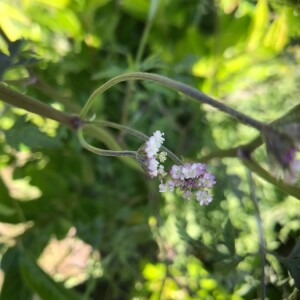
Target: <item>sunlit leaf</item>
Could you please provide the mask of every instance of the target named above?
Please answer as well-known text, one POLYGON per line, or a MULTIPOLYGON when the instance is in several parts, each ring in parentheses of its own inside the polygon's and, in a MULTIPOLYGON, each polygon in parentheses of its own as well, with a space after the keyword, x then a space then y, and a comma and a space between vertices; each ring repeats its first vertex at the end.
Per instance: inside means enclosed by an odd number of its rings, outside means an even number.
POLYGON ((235 233, 234 228, 229 218, 228 219, 225 224, 224 231, 224 238, 225 244, 227 247, 231 255, 234 255, 235 253, 235 233))
POLYGON ((253 18, 250 30, 250 34, 248 42, 248 50, 250 51, 256 49, 260 44, 265 34, 267 28, 269 15, 268 3, 267 0, 258 0, 253 18))
POLYGON ((273 22, 269 28, 264 40, 264 46, 275 51, 277 53, 281 51, 286 45, 289 39, 288 34, 289 34, 288 29, 288 22, 287 13, 286 9, 283 9, 281 13, 273 22))

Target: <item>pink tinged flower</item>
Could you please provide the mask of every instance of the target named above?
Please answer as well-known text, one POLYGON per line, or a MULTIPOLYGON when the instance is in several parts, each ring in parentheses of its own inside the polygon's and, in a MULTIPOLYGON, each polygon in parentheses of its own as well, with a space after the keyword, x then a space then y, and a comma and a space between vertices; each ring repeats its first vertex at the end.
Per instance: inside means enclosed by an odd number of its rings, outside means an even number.
POLYGON ((195 167, 197 171, 197 177, 204 175, 207 171, 206 165, 201 163, 197 163, 196 162, 195 167))
POLYGON ((209 173, 205 173, 202 178, 199 179, 199 186, 203 188, 209 188, 209 189, 213 187, 213 186, 216 182, 215 177, 213 174, 209 173))
POLYGON ((204 191, 200 190, 196 192, 196 198, 200 205, 207 205, 212 202, 212 196, 206 191, 204 191))
POLYGON ((174 165, 173 165, 171 169, 170 174, 173 179, 179 179, 183 176, 182 171, 182 166, 174 165))
POLYGON ((154 138, 153 137, 153 136, 146 142, 145 151, 148 158, 154 157, 158 152, 159 151, 159 147, 156 142, 154 138))
POLYGON ((158 161, 154 158, 150 158, 148 162, 148 171, 150 176, 152 177, 156 177, 158 174, 158 167, 159 165, 158 161))
POLYGON ((162 192, 173 192, 174 190, 174 186, 172 181, 168 181, 165 183, 161 183, 159 186, 159 191, 162 192))
POLYGON ((197 175, 196 164, 192 164, 186 163, 188 164, 184 164, 182 168, 182 172, 183 178, 187 179, 191 178, 195 178, 197 175))

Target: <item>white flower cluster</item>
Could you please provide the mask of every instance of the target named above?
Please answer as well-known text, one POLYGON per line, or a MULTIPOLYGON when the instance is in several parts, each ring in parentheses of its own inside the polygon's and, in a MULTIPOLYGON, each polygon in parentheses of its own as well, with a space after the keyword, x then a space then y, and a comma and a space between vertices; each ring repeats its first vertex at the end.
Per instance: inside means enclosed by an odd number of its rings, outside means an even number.
POLYGON ((194 196, 201 205, 207 205, 212 201, 212 197, 208 191, 216 183, 214 175, 208 172, 205 164, 199 163, 186 163, 182 165, 173 165, 169 174, 165 172, 164 167, 161 163, 165 162, 167 154, 166 152, 159 152, 160 149, 164 141, 163 133, 156 131, 149 139, 146 143, 144 150, 147 156, 145 163, 148 172, 151 177, 159 177, 161 181, 159 188, 159 192, 173 192, 176 187, 184 194, 184 198, 188 199, 194 196))
POLYGON ((155 177, 159 175, 164 176, 165 174, 163 165, 160 164, 160 162, 164 162, 166 160, 167 154, 166 152, 159 152, 159 150, 164 141, 165 140, 163 136, 165 134, 158 131, 156 131, 149 139, 146 143, 145 150, 147 157, 147 166, 148 172, 151 177, 155 177))

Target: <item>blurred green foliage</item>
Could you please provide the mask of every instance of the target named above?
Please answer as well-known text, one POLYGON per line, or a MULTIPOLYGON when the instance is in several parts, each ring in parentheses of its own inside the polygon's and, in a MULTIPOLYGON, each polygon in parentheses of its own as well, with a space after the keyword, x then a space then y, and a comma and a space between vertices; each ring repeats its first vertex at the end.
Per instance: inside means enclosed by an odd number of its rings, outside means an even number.
MULTIPOLYGON (((254 299, 261 298, 262 269, 254 207, 250 197, 246 169, 237 158, 211 159, 209 169, 217 175, 213 204, 200 208, 197 203, 183 201, 179 195, 159 194, 156 181, 152 181, 141 171, 112 157, 100 157, 82 150, 73 132, 48 120, 5 105, 0 102, 0 222, 24 226, 23 232, 9 241, 0 239, 1 268, 4 274, 1 296, 3 300, 31 299, 35 293, 42 299, 254 299), (76 229, 76 236, 94 249, 99 256, 91 256, 90 269, 85 271, 87 280, 80 282, 73 276, 73 283, 63 282, 54 274, 46 274, 37 263, 52 236, 62 241, 72 227, 76 229)), ((21 91, 66 111, 77 113, 95 88, 112 77, 130 71, 149 71, 165 75, 191 85, 260 120, 270 122, 298 103, 300 80, 300 7, 298 1, 196 0, 185 1, 155 0, 73 0, 1 0, 0 5, 0 26, 2 33, 0 40, 0 77, 13 84, 21 91)), ((166 146, 187 159, 196 160, 208 153, 249 142, 257 133, 220 112, 194 103, 174 92, 148 82, 122 83, 101 96, 93 109, 96 117, 121 123, 149 134, 158 129, 166 133, 166 146)), ((298 200, 281 192, 275 187, 255 177, 267 249, 267 262, 265 267, 267 299, 296 299, 300 283, 299 260, 300 205, 298 200)), ((140 145, 133 139, 111 131, 122 148, 136 150, 140 145)), ((258 149, 256 157, 261 164, 266 164, 265 151, 258 149)))

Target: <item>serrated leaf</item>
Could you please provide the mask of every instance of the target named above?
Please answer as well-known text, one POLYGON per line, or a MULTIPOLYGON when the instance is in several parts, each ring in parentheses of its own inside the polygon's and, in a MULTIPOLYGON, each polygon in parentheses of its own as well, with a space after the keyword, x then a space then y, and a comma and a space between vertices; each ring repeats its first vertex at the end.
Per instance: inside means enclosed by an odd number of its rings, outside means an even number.
POLYGON ((20 264, 22 277, 24 281, 30 289, 38 294, 42 299, 53 300, 79 300, 83 297, 71 290, 66 289, 61 283, 56 282, 47 274, 41 269, 30 255, 24 252, 23 252, 21 257, 20 264))
POLYGON ((20 117, 14 125, 10 129, 5 132, 6 141, 9 145, 15 149, 19 149, 20 144, 24 144, 30 148, 36 149, 49 148, 55 148, 61 146, 61 142, 54 138, 48 136, 44 133, 39 130, 36 126, 28 122, 26 122, 24 117, 20 117))

